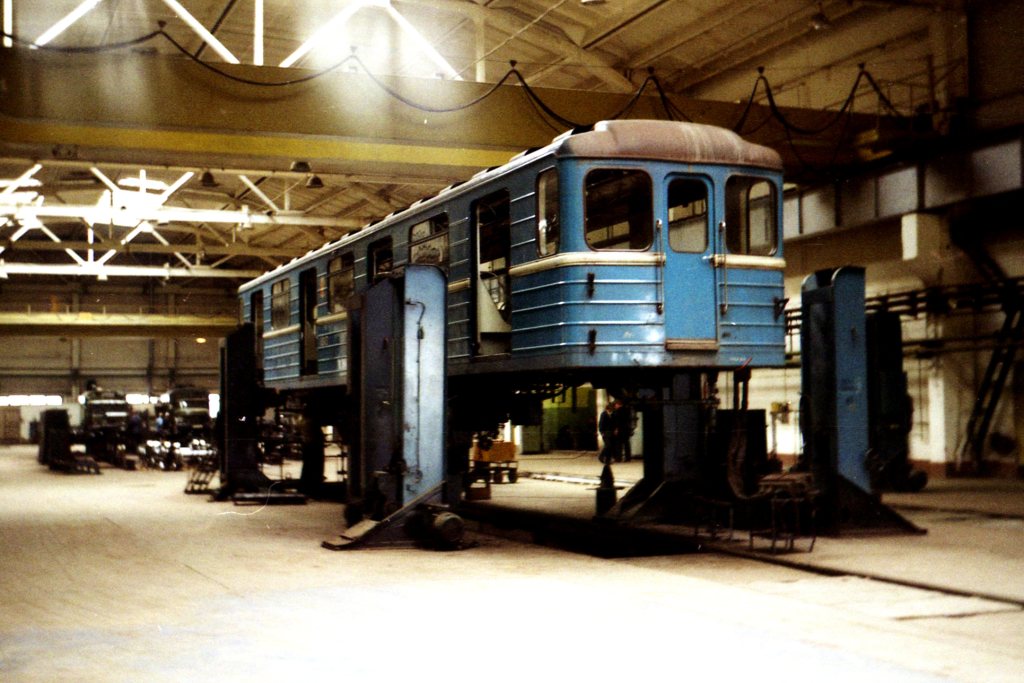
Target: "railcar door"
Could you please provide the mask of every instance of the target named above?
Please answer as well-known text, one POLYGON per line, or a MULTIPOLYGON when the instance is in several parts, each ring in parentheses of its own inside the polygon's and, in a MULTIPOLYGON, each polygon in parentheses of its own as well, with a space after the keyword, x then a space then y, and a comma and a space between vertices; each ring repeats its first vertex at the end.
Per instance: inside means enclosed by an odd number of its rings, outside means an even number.
POLYGON ((713 351, 717 349, 716 271, 713 263, 714 241, 710 239, 713 216, 710 211, 711 179, 699 176, 671 176, 667 188, 667 220, 662 220, 661 243, 665 258, 663 278, 663 290, 666 349, 682 351, 713 351))
POLYGON ((511 346, 511 283, 509 275, 511 252, 510 209, 510 196, 508 190, 500 190, 475 202, 473 212, 477 263, 473 275, 475 311, 475 343, 476 355, 485 356, 509 353, 511 346))
POLYGON ((302 271, 299 276, 300 296, 299 304, 300 310, 300 375, 312 375, 317 374, 318 365, 316 327, 316 309, 318 301, 317 281, 315 268, 311 268, 302 271))

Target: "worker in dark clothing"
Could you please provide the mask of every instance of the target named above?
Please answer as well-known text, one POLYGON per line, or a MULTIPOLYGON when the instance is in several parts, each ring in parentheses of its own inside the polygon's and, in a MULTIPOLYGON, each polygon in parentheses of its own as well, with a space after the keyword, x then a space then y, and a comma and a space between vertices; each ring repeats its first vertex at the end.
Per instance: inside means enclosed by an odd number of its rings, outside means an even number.
POLYGON ((607 464, 615 460, 621 459, 621 442, 618 436, 619 424, 616 415, 617 401, 610 401, 600 416, 598 427, 603 443, 603 448, 599 456, 601 462, 607 464))
POLYGON ((616 407, 614 413, 614 419, 616 423, 616 438, 619 443, 619 449, 616 454, 617 461, 624 459, 627 462, 632 460, 632 453, 630 441, 632 435, 635 429, 635 415, 632 407, 620 401, 616 401, 616 407))

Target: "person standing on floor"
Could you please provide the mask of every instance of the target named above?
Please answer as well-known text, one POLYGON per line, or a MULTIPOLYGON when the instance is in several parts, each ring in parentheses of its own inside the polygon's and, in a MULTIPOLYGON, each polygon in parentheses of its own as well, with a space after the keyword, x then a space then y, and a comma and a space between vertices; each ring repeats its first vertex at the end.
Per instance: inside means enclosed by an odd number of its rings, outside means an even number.
POLYGON ((617 461, 625 460, 627 462, 632 460, 632 453, 630 440, 635 428, 635 415, 631 406, 621 401, 616 401, 616 407, 614 413, 614 419, 616 423, 616 438, 619 444, 616 456, 617 461))
POLYGON ((617 401, 609 401, 599 419, 598 427, 603 443, 603 447, 599 455, 599 460, 603 463, 611 463, 613 459, 621 457, 617 434, 618 423, 615 414, 617 401))

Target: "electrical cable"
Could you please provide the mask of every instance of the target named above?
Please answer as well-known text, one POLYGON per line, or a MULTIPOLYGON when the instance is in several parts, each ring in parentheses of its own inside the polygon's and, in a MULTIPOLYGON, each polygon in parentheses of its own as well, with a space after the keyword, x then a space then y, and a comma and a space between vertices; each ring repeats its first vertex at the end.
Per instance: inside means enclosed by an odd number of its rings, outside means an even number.
MULTIPOLYGON (((306 75, 279 81, 266 81, 239 76, 202 59, 188 50, 165 30, 165 22, 159 21, 158 29, 129 40, 88 47, 37 45, 12 34, 0 32, 1 36, 20 46, 52 52, 70 54, 95 54, 135 47, 161 37, 188 59, 205 69, 234 82, 255 87, 283 87, 310 82, 337 70, 349 63, 357 65, 368 78, 388 96, 410 107, 426 113, 441 114, 467 110, 488 99, 513 78, 517 81, 528 103, 544 123, 556 132, 562 132, 559 127, 580 130, 592 128, 593 123, 585 124, 561 115, 548 105, 527 81, 514 60, 510 61, 510 69, 483 93, 461 104, 445 107, 433 106, 415 101, 403 95, 376 76, 354 52, 328 67, 306 75)), ((866 80, 886 111, 898 118, 904 118, 884 92, 862 62, 858 74, 844 102, 829 120, 820 126, 808 127, 797 125, 785 116, 777 102, 770 82, 764 74, 764 67, 758 67, 758 75, 740 116, 732 130, 740 134, 752 134, 774 120, 781 125, 795 158, 807 170, 819 174, 822 169, 816 169, 801 157, 792 135, 817 136, 843 121, 843 131, 839 137, 830 165, 834 164, 849 126, 854 101, 862 80, 866 80), (758 125, 749 130, 744 130, 762 84, 770 113, 758 125)), ((673 103, 652 70, 648 68, 648 76, 619 111, 605 118, 616 119, 628 116, 649 87, 654 87, 666 118, 673 120, 694 121, 682 109, 673 103)))
POLYGON ((113 43, 109 43, 96 46, 73 46, 69 47, 53 46, 48 44, 38 45, 31 41, 26 40, 15 35, 0 31, 0 37, 10 41, 15 44, 23 47, 50 52, 76 54, 99 53, 133 47, 147 42, 164 33, 162 27, 135 38, 113 43))

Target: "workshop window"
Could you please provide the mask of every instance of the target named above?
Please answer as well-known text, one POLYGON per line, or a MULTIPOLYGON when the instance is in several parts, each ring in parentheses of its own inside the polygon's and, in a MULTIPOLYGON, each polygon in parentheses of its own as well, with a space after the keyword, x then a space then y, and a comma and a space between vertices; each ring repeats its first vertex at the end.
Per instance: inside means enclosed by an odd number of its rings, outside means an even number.
POLYGON ((354 292, 355 280, 354 257, 352 253, 347 253, 330 259, 328 266, 328 305, 330 314, 344 311, 346 302, 354 292))
POLYGON ((560 210, 558 176, 556 169, 547 169, 538 176, 537 187, 537 235, 538 255, 545 256, 558 253, 560 238, 560 210))
POLYGON ((653 239, 653 216, 652 183, 650 177, 643 171, 627 169, 596 169, 587 174, 585 184, 585 231, 587 244, 593 249, 606 250, 645 250, 651 246, 653 239))
POLYGON ((736 254, 768 256, 774 254, 777 248, 777 196, 775 185, 765 179, 746 176, 731 176, 726 183, 726 196, 725 241, 729 252, 736 254))
POLYGON ((290 281, 285 279, 272 284, 271 291, 271 325, 272 329, 281 329, 287 327, 290 323, 290 281))
POLYGON ((410 226, 409 242, 410 258, 410 263, 435 265, 447 271, 449 246, 448 237, 449 222, 447 214, 443 213, 410 226))

